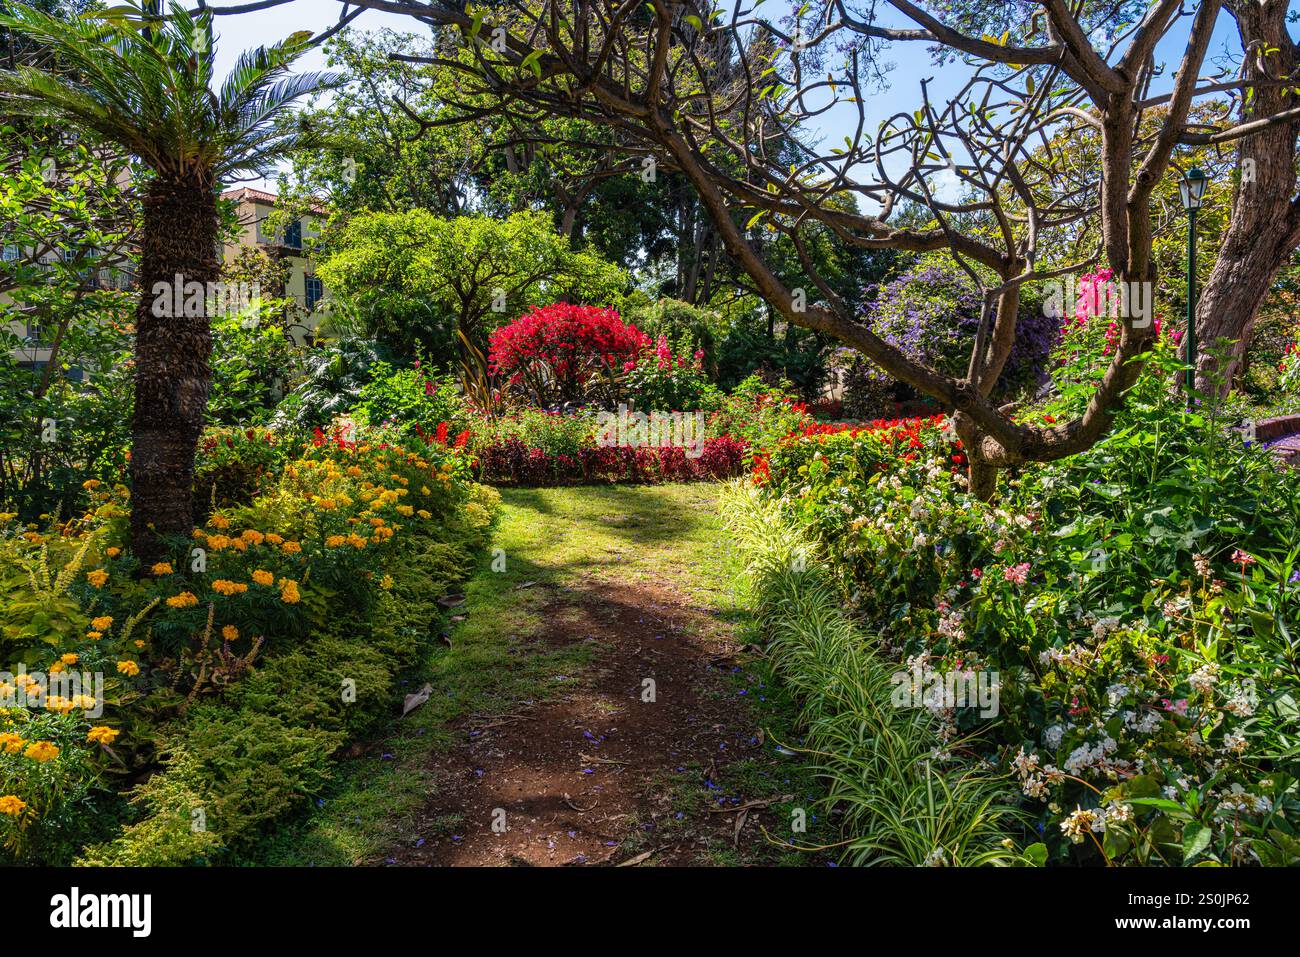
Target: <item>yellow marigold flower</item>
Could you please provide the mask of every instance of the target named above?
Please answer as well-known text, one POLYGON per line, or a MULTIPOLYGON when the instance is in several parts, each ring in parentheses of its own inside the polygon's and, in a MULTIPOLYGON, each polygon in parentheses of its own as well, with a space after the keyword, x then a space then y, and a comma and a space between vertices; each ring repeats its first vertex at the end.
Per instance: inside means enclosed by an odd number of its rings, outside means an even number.
POLYGON ((227 596, 232 596, 243 592, 247 590, 247 585, 224 579, 218 579, 213 581, 212 586, 213 590, 222 595, 227 596))
POLYGON ((405 517, 409 517, 414 514, 414 510, 412 506, 406 505, 398 505, 395 510, 401 515, 405 517))
POLYGON ((272 545, 281 545, 285 540, 279 535, 275 533, 266 533, 265 538, 266 542, 272 545))
POLYGON ((70 712, 75 706, 74 702, 57 695, 51 695, 46 698, 45 705, 46 709, 52 712, 66 714, 70 712))
POLYGON ((430 511, 423 509, 419 509, 416 514, 420 517, 427 520, 432 517, 430 511))
POLYGON ((209 548, 215 551, 220 551, 230 546, 232 541, 228 536, 218 534, 207 537, 207 543, 209 548))
POLYGON ((351 533, 347 538, 348 544, 352 545, 354 548, 361 549, 366 547, 366 540, 360 536, 351 533))
POLYGON ((50 742, 42 741, 38 741, 29 745, 24 752, 25 757, 38 762, 44 762, 58 757, 60 750, 57 746, 50 742))
POLYGON ((370 517, 367 521, 374 527, 379 527, 385 525, 385 521, 383 518, 375 516, 377 517, 370 517))
POLYGON ((18 753, 25 746, 26 742, 20 735, 10 732, 0 733, 0 747, 7 753, 18 753))
POLYGON ((82 483, 83 489, 92 490, 98 488, 102 483, 98 480, 94 479, 90 479, 82 483))
POLYGON ((209 523, 211 526, 220 530, 224 530, 230 527, 230 521, 219 515, 214 515, 210 518, 209 523))
POLYGON ((394 584, 394 580, 390 574, 385 574, 380 582, 380 587, 385 590, 388 590, 392 588, 394 584))
POLYGON ((174 570, 173 566, 167 562, 158 562, 151 567, 151 573, 156 576, 161 576, 173 574, 174 570))
POLYGON ((133 641, 134 646, 138 649, 143 649, 145 646, 145 640, 137 639, 133 641))
POLYGON ((281 547, 284 552, 288 554, 296 554, 301 553, 301 544, 295 541, 285 541, 281 547))
POLYGON ((292 579, 282 578, 280 582, 281 596, 282 601, 288 604, 295 604, 299 602, 301 597, 298 590, 298 583, 292 579))
POLYGON ((230 544, 236 551, 244 552, 248 549, 248 544, 245 540, 238 538, 231 539, 230 544))
POLYGON ((105 745, 111 744, 119 735, 121 731, 105 726, 95 726, 90 729, 87 735, 87 740, 93 743, 97 743, 105 745))
POLYGON ((109 547, 106 551, 107 557, 114 558, 121 554, 121 548, 113 546, 115 547, 109 547))
POLYGON ((429 487, 426 485, 421 487, 421 493, 426 496, 432 495, 432 493, 429 487))
POLYGON ((348 475, 354 477, 359 477, 363 474, 361 469, 357 466, 353 465, 355 466, 351 466, 346 470, 348 475))
POLYGON ((89 711, 95 708, 98 702, 94 696, 90 695, 79 695, 72 698, 72 704, 74 708, 78 708, 89 711))
POLYGON ((54 662, 49 668, 49 673, 54 674, 60 673, 64 671, 64 665, 60 662, 54 662))
POLYGON ((92 630, 86 633, 86 638, 90 640, 99 640, 103 637, 102 632, 92 630))
POLYGON ((16 690, 14 686, 6 682, 0 682, 0 699, 7 699, 13 696, 16 690))
POLYGON ((136 662, 129 660, 124 660, 117 662, 116 668, 118 672, 129 677, 134 677, 139 674, 140 668, 136 662))
POLYGON ((166 599, 166 603, 169 607, 178 608, 182 608, 191 607, 198 604, 198 599, 194 594, 188 591, 184 591, 176 595, 166 599))
POLYGON ((250 529, 245 531, 241 534, 241 538, 248 543, 254 545, 260 545, 265 540, 265 536, 259 531, 250 529))
POLYGON ((14 795, 4 795, 0 797, 0 813, 8 816, 15 817, 19 816, 27 808, 28 804, 14 795))
POLYGON ((102 631, 108 630, 112 626, 114 619, 110 616, 101 616, 93 619, 91 623, 91 628, 95 630, 102 631))
POLYGON ((379 498, 381 502, 389 504, 396 502, 398 498, 398 494, 396 491, 386 490, 380 494, 379 498))
POLYGON ((229 624, 222 627, 222 633, 223 639, 227 641, 236 641, 239 637, 239 631, 237 627, 229 624))
POLYGON ((66 653, 60 657, 60 662, 65 665, 69 665, 76 664, 79 659, 79 655, 75 653, 66 653))
POLYGON ((103 569, 97 569, 86 573, 87 579, 92 586, 96 588, 101 588, 108 580, 108 573, 103 569))
POLYGON ((334 500, 330 498, 317 498, 315 503, 321 510, 332 510, 337 506, 334 500))
POLYGON ((271 572, 259 569, 253 571, 251 576, 254 582, 259 585, 269 587, 274 583, 274 576, 271 572))
POLYGON ((326 537, 326 546, 333 548, 340 547, 345 544, 347 540, 345 536, 337 534, 326 537))

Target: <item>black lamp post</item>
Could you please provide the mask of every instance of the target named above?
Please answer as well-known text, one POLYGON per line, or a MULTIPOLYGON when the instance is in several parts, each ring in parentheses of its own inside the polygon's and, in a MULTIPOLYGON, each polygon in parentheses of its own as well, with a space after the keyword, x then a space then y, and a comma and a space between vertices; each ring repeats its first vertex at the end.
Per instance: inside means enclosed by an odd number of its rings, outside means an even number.
POLYGON ((1196 302, 1196 214, 1201 206, 1208 181, 1205 173, 1194 166, 1187 171, 1179 185, 1180 197, 1188 216, 1187 297, 1187 326, 1186 341, 1188 369, 1186 375, 1187 406, 1189 410, 1193 407, 1193 397, 1195 385, 1197 358, 1195 324, 1196 302))

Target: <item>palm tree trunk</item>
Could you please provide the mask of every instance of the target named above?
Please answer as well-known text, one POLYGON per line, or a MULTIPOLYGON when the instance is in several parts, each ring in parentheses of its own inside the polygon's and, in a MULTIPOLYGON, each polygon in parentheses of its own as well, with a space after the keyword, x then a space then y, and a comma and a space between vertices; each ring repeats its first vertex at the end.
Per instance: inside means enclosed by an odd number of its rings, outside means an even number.
POLYGON ((210 385, 211 330, 206 296, 200 297, 201 307, 194 309, 193 291, 176 290, 178 279, 182 284, 215 282, 220 276, 216 253, 218 230, 215 185, 210 175, 159 176, 144 195, 141 252, 141 294, 136 313, 135 401, 131 458, 132 502, 131 526, 133 551, 145 568, 169 553, 168 538, 189 536, 193 526, 191 498, 195 453, 203 426, 210 385))

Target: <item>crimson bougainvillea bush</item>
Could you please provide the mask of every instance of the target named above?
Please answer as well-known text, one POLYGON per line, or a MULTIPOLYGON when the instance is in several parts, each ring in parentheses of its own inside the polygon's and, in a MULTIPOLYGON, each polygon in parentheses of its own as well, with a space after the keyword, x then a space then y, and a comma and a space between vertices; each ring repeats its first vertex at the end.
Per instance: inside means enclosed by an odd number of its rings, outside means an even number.
POLYGON ((536 407, 585 400, 596 390, 612 394, 614 380, 650 340, 635 327, 622 321, 617 311, 611 308, 559 303, 533 309, 528 313, 491 333, 488 358, 491 373, 501 378, 506 391, 536 407))

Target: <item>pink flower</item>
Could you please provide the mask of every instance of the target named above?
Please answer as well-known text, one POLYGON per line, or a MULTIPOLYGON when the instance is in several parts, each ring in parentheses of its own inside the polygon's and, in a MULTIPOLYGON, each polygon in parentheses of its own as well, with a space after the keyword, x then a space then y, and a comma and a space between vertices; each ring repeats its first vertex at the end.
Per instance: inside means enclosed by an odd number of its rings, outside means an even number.
POLYGON ((1004 579, 1017 585, 1022 585, 1026 583, 1028 573, 1031 566, 1027 561, 1013 566, 1008 566, 1004 571, 1004 579))
POLYGON ((1232 562, 1242 567, 1243 573, 1246 566, 1256 563, 1256 559, 1238 549, 1234 551, 1231 557, 1232 562))
POLYGON ((1172 702, 1168 699, 1162 699, 1162 705, 1166 711, 1172 712, 1181 715, 1185 715, 1187 711, 1188 705, 1187 699, 1180 699, 1176 702, 1172 702))

